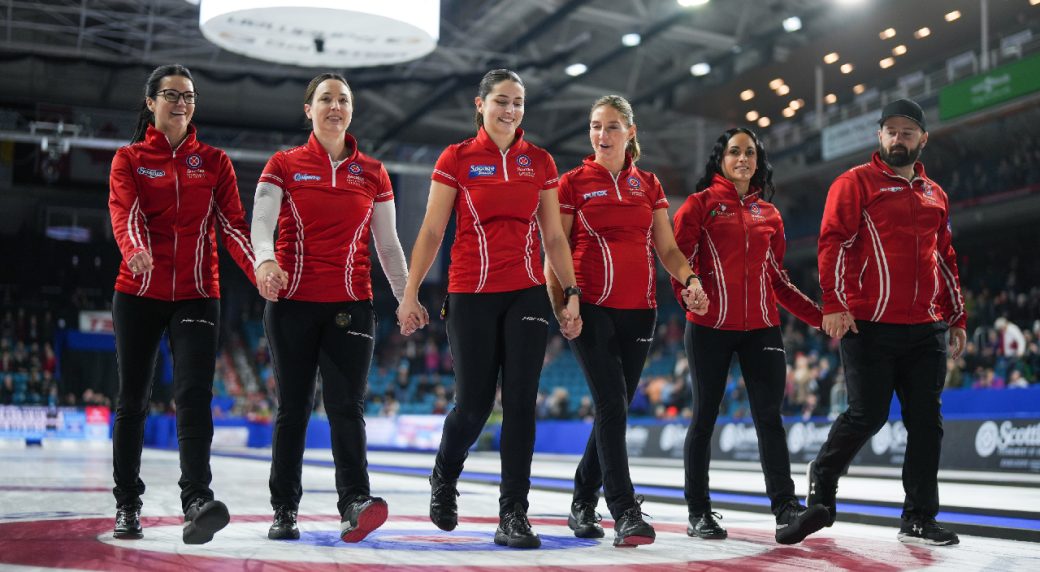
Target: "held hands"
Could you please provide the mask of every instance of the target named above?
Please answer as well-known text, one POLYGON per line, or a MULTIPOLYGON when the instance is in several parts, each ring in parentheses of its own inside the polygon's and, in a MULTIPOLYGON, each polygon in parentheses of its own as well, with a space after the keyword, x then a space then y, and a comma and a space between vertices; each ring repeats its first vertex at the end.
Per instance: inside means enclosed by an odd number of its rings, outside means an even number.
POLYGON ((270 260, 264 262, 256 269, 255 274, 257 287, 260 294, 263 298, 272 302, 277 302, 279 292, 288 286, 288 274, 281 269, 275 261, 270 260))
POLYGON ((847 311, 826 314, 823 316, 821 329, 829 336, 836 339, 841 338, 850 330, 854 333, 859 333, 854 318, 851 313, 847 311))
POLYGON ((949 345, 950 357, 955 360, 959 358, 965 349, 966 341, 966 331, 964 328, 954 327, 950 327, 949 345))
POLYGON ((687 310, 698 315, 703 315, 707 312, 709 305, 709 301, 707 296, 700 284, 699 280, 693 280, 691 285, 682 290, 681 294, 687 310))
POLYGON ((410 335, 417 330, 426 326, 430 321, 428 312, 424 306, 418 302, 417 298, 411 298, 406 296, 397 309, 397 318, 401 333, 406 336, 410 335))
POLYGON ((132 256, 127 262, 127 266, 134 276, 152 271, 153 269, 153 259, 149 252, 143 251, 132 256))
POLYGON ((564 338, 570 340, 578 337, 581 333, 583 325, 579 310, 579 303, 578 296, 570 296, 566 305, 559 308, 555 313, 560 324, 561 332, 564 338))

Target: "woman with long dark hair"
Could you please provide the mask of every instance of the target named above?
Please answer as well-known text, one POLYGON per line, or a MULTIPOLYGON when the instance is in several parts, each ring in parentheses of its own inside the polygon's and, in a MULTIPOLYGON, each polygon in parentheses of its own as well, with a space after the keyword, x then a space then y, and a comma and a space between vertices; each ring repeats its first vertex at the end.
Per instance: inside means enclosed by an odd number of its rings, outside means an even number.
POLYGON ((264 313, 265 330, 270 341, 277 385, 278 407, 273 436, 270 488, 274 519, 267 536, 272 539, 298 539, 297 513, 302 494, 302 465, 307 425, 313 410, 317 371, 321 372, 323 400, 331 428, 341 539, 349 543, 359 542, 385 522, 389 510, 384 499, 372 496, 367 469, 364 396, 374 347, 375 314, 372 303, 370 237, 396 298, 400 299, 407 276, 404 254, 397 235, 393 189, 387 171, 380 162, 361 152, 354 137, 348 131, 354 112, 354 96, 344 76, 324 72, 311 80, 305 91, 302 108, 313 129, 306 145, 277 152, 268 162, 257 185, 252 226, 258 289, 269 300, 264 313), (277 224, 277 244, 273 239, 277 224))
POLYGON ((449 268, 448 295, 442 311, 456 367, 456 404, 446 419, 431 478, 430 518, 438 528, 451 531, 457 526, 457 482, 470 447, 475 443, 492 410, 500 377, 502 390, 503 420, 501 443, 502 469, 499 524, 494 543, 517 548, 538 548, 542 541, 532 530, 527 515, 535 431, 535 402, 547 341, 550 312, 541 269, 539 231, 548 260, 564 289, 560 315, 563 334, 570 338, 580 333, 579 299, 582 293, 576 286, 570 250, 559 220, 558 175, 552 156, 525 140, 520 125, 524 115, 525 87, 519 75, 507 69, 489 71, 481 80, 475 100, 478 135, 444 149, 433 172, 426 214, 412 253, 412 270, 398 314, 403 333, 409 334, 429 321, 418 301, 418 288, 432 264, 453 211, 458 225, 449 268))
MULTIPOLYGON (((631 480, 625 441, 628 405, 634 395, 656 330, 656 268, 651 245, 671 275, 686 287, 684 298, 690 311, 706 312, 707 299, 702 289, 692 287, 698 280, 675 242, 667 211, 668 203, 657 176, 636 166, 641 154, 632 106, 622 96, 610 95, 599 98, 590 109, 589 137, 594 151, 581 165, 560 177, 561 222, 572 247, 577 282, 585 297, 582 312, 585 328, 569 343, 584 371, 596 407, 592 434, 576 471, 574 492, 568 524, 578 538, 600 538, 604 533, 595 510, 601 485, 604 490, 606 502, 615 523, 614 546, 633 546, 653 543, 656 531, 644 520, 631 480), (697 300, 688 300, 696 292, 697 300)), ((562 291, 554 273, 546 268, 546 278, 555 312, 563 312, 562 291)))
MULTIPOLYGON (((711 441, 733 355, 738 357, 749 398, 767 490, 776 520, 776 541, 783 544, 795 544, 825 525, 829 515, 823 507, 804 508, 795 497, 785 433, 780 412, 785 390, 786 360, 776 302, 810 326, 821 326, 821 309, 792 284, 782 263, 786 245, 781 215, 770 200, 775 190, 772 180, 773 171, 763 146, 751 129, 733 127, 718 138, 696 189, 675 215, 676 242, 701 278, 700 284, 709 299, 709 311, 702 316, 688 311, 684 345, 693 375, 695 413, 685 441, 685 494, 690 516, 688 535, 711 539, 725 538, 728 532, 719 525, 711 509, 708 480, 711 441)), ((673 282, 678 294, 683 285, 673 282)))
POLYGON ((172 356, 180 465, 181 502, 185 514, 184 543, 203 544, 230 521, 225 504, 214 499, 209 462, 213 432, 211 402, 220 317, 218 261, 215 229, 220 228, 224 243, 238 266, 253 280, 253 255, 233 167, 225 152, 200 142, 191 122, 199 97, 188 69, 179 65, 166 65, 155 69, 148 78, 133 143, 118 150, 111 165, 109 207, 115 237, 122 256, 113 302, 113 317, 118 362, 119 390, 113 433, 114 494, 118 505, 114 533, 117 538, 139 538, 143 535, 139 518, 145 485, 139 477, 145 420, 159 342, 164 332, 168 333, 172 356))

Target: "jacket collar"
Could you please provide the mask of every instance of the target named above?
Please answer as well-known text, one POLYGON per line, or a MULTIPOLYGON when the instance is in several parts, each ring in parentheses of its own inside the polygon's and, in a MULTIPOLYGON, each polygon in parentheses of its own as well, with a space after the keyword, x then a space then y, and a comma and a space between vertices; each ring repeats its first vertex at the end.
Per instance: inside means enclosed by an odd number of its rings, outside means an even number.
MULTIPOLYGON (((613 177, 605 167, 595 161, 595 154, 590 154, 584 158, 583 163, 587 167, 601 171, 609 176, 613 177)), ((634 169, 634 165, 631 159, 631 155, 626 152, 624 164, 622 168, 619 172, 619 179, 623 176, 628 177, 634 169)))
POLYGON ((758 187, 750 186, 744 197, 740 197, 734 183, 719 173, 714 173, 713 180, 711 186, 718 189, 727 195, 732 195, 733 198, 742 202, 759 198, 761 191, 758 187))
POLYGON ((177 148, 173 149, 165 134, 153 125, 149 125, 146 131, 144 142, 149 146, 161 149, 170 149, 171 152, 175 150, 183 152, 192 150, 197 147, 197 130, 193 124, 189 124, 185 138, 177 148))
MULTIPOLYGON (((348 156, 342 161, 345 162, 356 160, 358 153, 358 148, 356 139, 350 134, 345 132, 344 139, 346 147, 349 151, 348 156)), ((312 131, 309 137, 306 147, 312 152, 324 157, 329 157, 329 153, 323 146, 312 131)))
MULTIPOLYGON (((905 180, 905 178, 895 172, 892 167, 883 161, 880 156, 880 153, 875 151, 872 156, 871 165, 876 169, 888 176, 905 180)), ((915 177, 923 179, 927 178, 923 164, 921 161, 916 161, 913 166, 915 177)))
MULTIPOLYGON (((489 150, 502 154, 498 146, 487 133, 483 126, 481 126, 476 137, 478 143, 489 150)), ((517 127, 514 139, 507 152, 517 151, 524 142, 524 129, 517 127)))

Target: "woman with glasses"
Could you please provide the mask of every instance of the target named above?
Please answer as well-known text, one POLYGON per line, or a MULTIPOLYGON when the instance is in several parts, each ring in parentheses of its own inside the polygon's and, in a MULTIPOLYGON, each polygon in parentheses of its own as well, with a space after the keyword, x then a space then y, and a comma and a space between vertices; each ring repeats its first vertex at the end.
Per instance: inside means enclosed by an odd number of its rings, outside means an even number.
MULTIPOLYGON (((590 111, 589 136, 594 151, 581 165, 560 177, 560 207, 564 234, 570 238, 578 285, 583 293, 582 315, 585 326, 581 334, 569 342, 584 372, 595 404, 594 428, 575 474, 573 500, 567 524, 579 538, 601 538, 604 534, 595 510, 601 485, 614 522, 614 546, 635 546, 655 542, 655 530, 645 521, 631 481, 626 446, 627 409, 639 382, 656 327, 656 269, 652 247, 670 274, 686 287, 684 303, 691 311, 705 313, 707 301, 697 279, 675 242, 667 211, 668 203, 657 176, 636 166, 640 153, 633 108, 622 96, 608 95, 597 100, 590 111)), ((545 272, 554 311, 562 312, 560 285, 552 272, 545 272)))
POLYGON ((313 129, 306 145, 277 152, 268 162, 257 185, 252 224, 258 289, 268 301, 264 314, 265 330, 271 345, 279 403, 273 433, 271 473, 269 482, 274 518, 268 538, 298 540, 297 513, 302 494, 301 475, 307 425, 313 410, 317 371, 321 372, 323 403, 330 422, 341 540, 356 544, 385 522, 388 512, 387 502, 371 495, 366 456, 364 397, 374 346, 375 315, 372 302, 370 236, 374 239, 376 252, 396 298, 400 299, 407 279, 405 257, 397 235, 394 196, 387 170, 380 162, 359 151, 357 140, 348 131, 353 115, 353 92, 340 74, 322 73, 312 79, 305 91, 303 110, 313 129), (277 242, 272 240, 277 226, 277 242))
MULTIPOLYGON (((746 385, 768 495, 776 521, 775 540, 782 544, 796 544, 825 525, 830 515, 822 505, 807 509, 796 500, 781 410, 786 381, 786 359, 777 307, 777 301, 800 320, 819 329, 822 319, 821 309, 791 282, 782 264, 786 246, 783 223, 779 211, 770 201, 775 190, 772 182, 773 170, 762 144, 750 129, 733 127, 719 136, 695 190, 675 214, 676 243, 701 277, 701 285, 710 302, 707 314, 687 313, 685 347, 693 375, 695 413, 687 433, 684 451, 685 473, 685 495, 689 512, 688 536, 717 540, 728 536, 711 509, 708 482, 711 440, 733 358, 736 354, 746 385)), ((672 280, 677 293, 683 287, 672 280)))
POLYGON ((109 206, 114 234, 122 257, 113 300, 113 317, 118 365, 119 387, 113 434, 114 493, 117 504, 115 538, 142 538, 140 514, 145 486, 139 475, 145 422, 158 347, 163 333, 168 333, 173 362, 173 387, 179 448, 181 501, 185 516, 183 539, 188 544, 206 543, 229 522, 228 509, 211 491, 210 450, 213 433, 211 402, 220 317, 218 261, 215 229, 220 229, 225 247, 250 279, 254 280, 253 255, 233 167, 225 152, 200 142, 191 121, 198 101, 190 71, 178 64, 157 67, 148 78, 133 143, 118 150, 111 165, 109 206))
POLYGON ((550 315, 540 257, 541 244, 564 289, 561 329, 566 338, 580 334, 579 298, 569 248, 559 220, 556 164, 546 151, 526 141, 520 125, 524 115, 525 87, 517 73, 499 68, 484 75, 475 98, 477 135, 445 149, 434 167, 426 214, 412 253, 412 270, 398 313, 403 334, 408 335, 429 321, 418 301, 418 288, 433 262, 453 210, 458 224, 449 267, 448 294, 442 311, 456 372, 456 404, 446 418, 431 480, 430 520, 444 531, 457 527, 457 482, 469 449, 476 441, 494 406, 499 378, 504 418, 501 433, 502 475, 500 489, 500 523, 494 538, 496 544, 517 548, 538 548, 542 541, 531 529, 527 514, 535 430, 535 407, 538 385, 547 342, 550 315))

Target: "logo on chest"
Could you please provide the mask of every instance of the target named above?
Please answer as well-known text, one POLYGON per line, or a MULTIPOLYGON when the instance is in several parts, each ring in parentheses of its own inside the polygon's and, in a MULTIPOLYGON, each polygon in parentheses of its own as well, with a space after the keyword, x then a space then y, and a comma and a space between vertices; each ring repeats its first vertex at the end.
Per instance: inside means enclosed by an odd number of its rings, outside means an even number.
POLYGON ((348 174, 347 177, 350 182, 361 185, 365 183, 365 180, 363 176, 364 171, 362 166, 356 162, 352 162, 347 165, 347 170, 348 174))
POLYGON ((535 171, 533 167, 531 158, 525 154, 521 154, 516 157, 517 172, 518 176, 527 176, 531 177, 535 176, 535 171))
POLYGON ((154 179, 162 177, 166 175, 165 171, 160 169, 151 169, 143 167, 138 167, 137 172, 138 174, 149 178, 154 179))
POLYGON ((608 190, 599 190, 583 194, 583 199, 587 201, 594 198, 600 197, 604 197, 608 195, 608 190))
POLYGON ((189 179, 203 179, 206 175, 205 169, 203 167, 203 161, 201 155, 197 153, 193 153, 186 157, 185 162, 188 168, 186 175, 189 179))
POLYGON ((293 180, 297 182, 310 181, 320 181, 321 177, 318 175, 309 174, 305 173, 294 173, 293 180))
POLYGON ((720 217, 722 218, 731 217, 735 214, 729 211, 727 206, 723 203, 718 203, 716 207, 709 213, 711 217, 720 217))
POLYGON ((481 165, 475 164, 470 166, 469 171, 469 178, 493 176, 497 173, 497 165, 481 165))
POLYGON ((748 206, 748 210, 751 215, 753 220, 760 220, 764 219, 761 210, 760 204, 756 202, 752 203, 748 206))
POLYGON ((888 187, 883 187, 878 190, 881 192, 899 192, 905 190, 905 187, 901 186, 892 186, 888 187))

